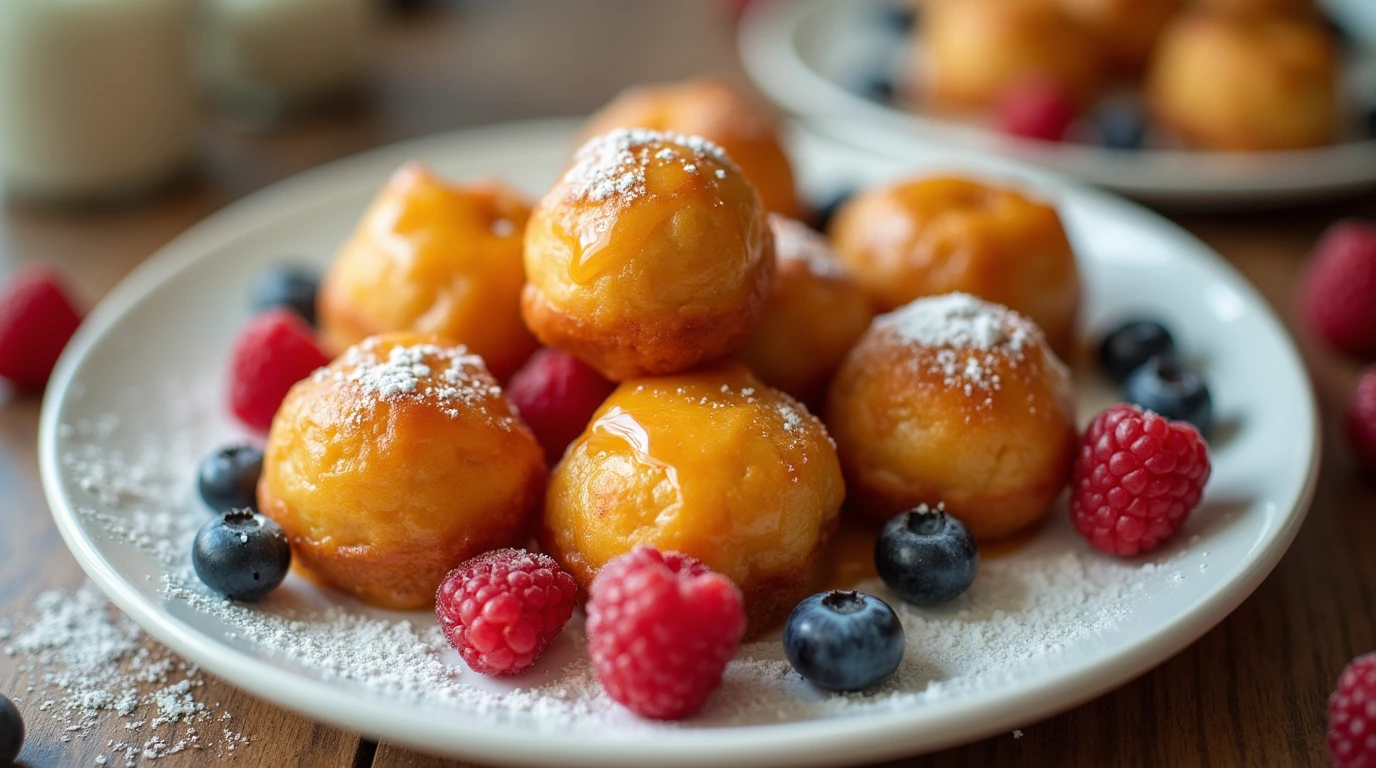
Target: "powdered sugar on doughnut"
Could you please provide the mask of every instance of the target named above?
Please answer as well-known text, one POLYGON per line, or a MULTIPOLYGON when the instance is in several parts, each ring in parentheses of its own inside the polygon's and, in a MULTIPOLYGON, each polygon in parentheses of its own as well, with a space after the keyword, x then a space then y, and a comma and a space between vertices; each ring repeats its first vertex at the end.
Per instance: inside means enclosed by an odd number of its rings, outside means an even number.
POLYGON ((956 292, 939 296, 918 299, 878 319, 877 326, 891 329, 904 342, 939 348, 987 350, 1004 349, 1013 353, 1021 353, 1028 344, 1037 340, 1041 333, 1030 321, 1006 307, 981 300, 968 294, 956 292))
POLYGON ((835 259, 827 241, 818 233, 797 220, 775 214, 769 214, 769 221, 775 242, 775 252, 778 258, 804 262, 811 273, 819 277, 844 277, 847 273, 843 265, 835 259))
POLYGON ((714 143, 702 137, 638 128, 619 128, 589 140, 576 152, 574 165, 562 177, 572 199, 598 202, 615 199, 632 200, 647 195, 645 169, 653 159, 664 162, 679 161, 687 173, 698 173, 697 163, 707 156, 720 163, 734 165, 724 151, 714 143), (660 145, 651 157, 650 149, 656 144, 660 145))
MULTIPOLYGON (((961 390, 967 396, 977 399, 976 409, 993 407, 995 394, 1002 389, 1004 375, 1027 375, 1018 372, 1029 348, 1044 343, 1041 331, 1023 316, 1001 305, 984 301, 964 293, 953 293, 916 300, 876 320, 876 327, 890 330, 900 342, 936 351, 933 357, 923 357, 928 374, 940 377, 944 387, 961 390)), ((1055 364, 1053 355, 1046 358, 1055 364)))
POLYGON ((501 394, 501 389, 487 371, 482 358, 468 352, 465 346, 449 347, 436 344, 397 345, 389 349, 385 359, 378 354, 378 340, 372 337, 351 348, 344 355, 342 368, 335 367, 319 369, 314 375, 316 382, 331 379, 356 385, 371 401, 382 402, 408 398, 437 404, 452 418, 459 414, 458 405, 479 405, 501 394))

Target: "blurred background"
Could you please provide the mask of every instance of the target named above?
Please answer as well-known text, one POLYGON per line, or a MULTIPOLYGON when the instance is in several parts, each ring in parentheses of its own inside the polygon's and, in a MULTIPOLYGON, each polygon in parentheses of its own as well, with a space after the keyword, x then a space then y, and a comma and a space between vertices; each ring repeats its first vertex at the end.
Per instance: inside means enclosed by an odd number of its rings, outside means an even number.
MULTIPOLYGON (((747 0, 0 0, 0 285, 26 264, 55 266, 87 309, 148 256, 207 215, 265 186, 332 160, 411 137, 508 120, 588 114, 632 84, 711 74, 750 90, 738 49, 737 21, 747 0)), ((1376 194, 1350 189, 1337 197, 1303 197, 1260 209, 1175 206, 1161 210, 1219 251, 1256 285, 1298 338, 1321 404, 1325 430, 1325 471, 1309 521, 1276 573, 1231 617, 1187 652, 1119 691, 1045 723, 1026 741, 1003 737, 932 758, 939 765, 1007 764, 1011 754, 1040 756, 1049 764, 1177 764, 1308 764, 1324 759, 1322 708, 1336 672, 1355 650, 1376 646, 1372 601, 1376 559, 1345 555, 1376 544, 1375 490, 1361 478, 1343 435, 1347 402, 1366 363, 1309 343, 1293 294, 1310 248, 1325 228, 1343 218, 1376 219, 1376 194), (1198 729, 1156 733, 1155 713, 1171 710, 1198 729), (1341 631, 1312 632, 1317 622, 1341 631), (1208 710, 1229 727, 1203 718, 1208 710)), ((83 580, 48 519, 36 467, 39 397, 27 397, 0 410, 0 521, 27 528, 35 545, 0 565, 0 612, 20 609, 37 590, 83 580)), ((872 103, 894 98, 895 83, 865 93, 872 103)), ((286 731, 280 740, 315 749, 316 743, 286 731)), ((56 734, 43 743, 62 765, 56 734)), ((1348 131, 1360 131, 1366 116, 1349 115, 1348 131)), ((280 714, 265 709, 261 720, 275 723, 280 714)), ((1366 105, 1376 104, 1375 78, 1366 105)))
POLYGON ((100 3, 21 0, 0 5, 0 199, 0 257, 10 263, 51 260, 89 300, 98 297, 116 278, 196 220, 276 180, 333 159, 405 138, 495 121, 590 113, 627 84, 711 72, 744 84, 734 49, 732 3, 690 0, 209 0, 112 0, 100 3))

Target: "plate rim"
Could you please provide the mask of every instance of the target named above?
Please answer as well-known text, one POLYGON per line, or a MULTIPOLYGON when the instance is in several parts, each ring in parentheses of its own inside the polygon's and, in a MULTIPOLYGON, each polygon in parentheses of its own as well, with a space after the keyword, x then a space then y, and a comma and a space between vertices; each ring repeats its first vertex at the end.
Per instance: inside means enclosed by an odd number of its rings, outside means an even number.
MULTIPOLYGON (((971 741, 1054 715, 1120 686, 1164 662, 1218 624, 1257 588, 1286 552, 1308 513, 1321 463, 1321 429, 1313 387, 1307 375, 1301 376, 1311 445, 1309 467, 1281 525, 1233 578, 1219 584, 1191 610, 1174 617, 1114 656, 1063 677, 1028 686, 1003 697, 974 694, 936 712, 925 712, 922 738, 911 739, 911 717, 902 711, 780 724, 700 730, 655 731, 651 741, 568 731, 529 739, 532 731, 517 724, 449 722, 446 745, 429 738, 431 719, 396 714, 385 699, 358 708, 355 696, 340 697, 333 684, 281 669, 199 633, 143 597, 114 569, 84 532, 63 491, 57 441, 60 420, 72 382, 87 354, 106 338, 115 323, 164 284, 208 257, 215 244, 235 239, 243 221, 285 218, 320 201, 302 193, 329 188, 330 177, 344 177, 389 158, 424 154, 425 148, 480 142, 520 143, 534 136, 572 135, 576 122, 568 117, 494 124, 398 142, 328 163, 255 192, 197 223, 133 270, 97 305, 64 352, 45 393, 39 425, 39 461, 44 490, 56 526, 79 565, 108 598, 155 639, 233 685, 307 717, 425 751, 470 759, 534 765, 640 766, 651 760, 665 766, 694 766, 710 760, 731 760, 740 765, 831 765, 909 756, 971 741)), ((1057 195, 1077 195, 1164 227, 1196 244, 1261 311, 1261 317, 1284 341, 1289 364, 1306 372, 1292 337, 1249 281, 1200 240, 1157 214, 1119 198, 1004 161, 981 158, 976 167, 1001 166, 1057 195)), ((959 164, 966 153, 955 153, 951 164, 959 164)))
POLYGON ((841 7, 878 6, 890 0, 767 0, 750 5, 742 16, 736 48, 751 82, 777 105, 804 120, 819 121, 835 139, 901 158, 913 142, 951 146, 969 152, 984 152, 1058 173, 1145 201, 1182 204, 1253 205, 1349 194, 1376 186, 1376 138, 1341 142, 1308 149, 1255 153, 1180 149, 1117 153, 1092 145, 1056 144, 1005 136, 981 128, 959 125, 910 113, 866 99, 817 72, 796 51, 796 35, 812 14, 841 7), (1231 174, 1216 172, 1172 182, 1152 180, 1160 163, 1189 170, 1201 162, 1218 167, 1242 159, 1252 161, 1263 156, 1270 171, 1231 174), (1337 180, 1317 179, 1306 172, 1317 160, 1331 171, 1351 170, 1337 180), (1286 172, 1278 178, 1272 174, 1278 169, 1286 172), (1145 174, 1147 182, 1133 180, 1145 174))

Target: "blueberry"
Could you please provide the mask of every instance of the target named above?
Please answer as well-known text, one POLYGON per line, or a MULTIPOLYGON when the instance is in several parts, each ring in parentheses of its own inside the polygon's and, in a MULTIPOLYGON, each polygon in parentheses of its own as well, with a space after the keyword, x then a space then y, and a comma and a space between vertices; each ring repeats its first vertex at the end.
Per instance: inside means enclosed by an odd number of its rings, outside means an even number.
POLYGON ((807 680, 822 688, 841 691, 855 691, 869 687, 890 674, 898 667, 904 653, 905 641, 902 625, 893 610, 882 600, 860 592, 838 590, 810 596, 796 606, 788 618, 784 632, 785 653, 792 667, 807 680))
POLYGON ((320 280, 315 272, 306 268, 289 266, 274 266, 260 271, 255 277, 250 290, 250 305, 255 312, 277 307, 288 307, 312 325, 316 325, 316 300, 320 280))
POLYGON ((856 87, 860 94, 868 99, 882 103, 890 103, 894 99, 896 88, 892 77, 886 73, 880 72, 863 76, 858 80, 856 87))
POLYGON ((814 208, 814 226, 820 232, 824 232, 828 229, 836 214, 851 198, 857 191, 853 188, 844 188, 834 192, 829 196, 821 200, 814 208))
POLYGON ((1105 336, 1099 348, 1099 365, 1104 374, 1115 383, 1122 383, 1133 370, 1145 363, 1154 356, 1172 354, 1175 348, 1172 334, 1160 323, 1152 320, 1136 319, 1122 324, 1105 336))
POLYGON ((7 766, 15 762, 21 750, 25 736, 25 726, 21 715, 15 705, 4 695, 0 695, 0 766, 7 766))
POLYGON ((1154 358, 1133 372, 1124 384, 1123 395, 1125 400, 1173 420, 1185 421, 1194 425, 1203 435, 1207 435, 1212 422, 1212 403, 1209 391, 1201 377, 1176 358, 1168 355, 1154 358))
POLYGON ((232 510, 207 522, 198 532, 193 543, 192 564, 199 578, 213 590, 235 600, 250 601, 259 599, 280 585, 287 575, 291 561, 291 552, 285 532, 276 522, 248 510, 232 510))
POLYGON ((924 505, 894 517, 885 524, 875 544, 875 564, 881 579, 905 601, 922 606, 939 605, 953 600, 967 590, 975 579, 978 563, 978 553, 974 539, 961 523, 938 508, 935 512, 924 505))
POLYGON ((202 461, 198 471, 198 488, 203 501, 217 512, 226 512, 235 509, 247 508, 257 512, 256 490, 261 474, 263 455, 259 449, 246 445, 232 445, 220 449, 202 461))
POLYGON ((1109 104, 1096 113, 1096 122, 1105 148, 1117 150, 1133 150, 1140 149, 1143 143, 1146 131, 1146 119, 1138 105, 1130 102, 1109 104))

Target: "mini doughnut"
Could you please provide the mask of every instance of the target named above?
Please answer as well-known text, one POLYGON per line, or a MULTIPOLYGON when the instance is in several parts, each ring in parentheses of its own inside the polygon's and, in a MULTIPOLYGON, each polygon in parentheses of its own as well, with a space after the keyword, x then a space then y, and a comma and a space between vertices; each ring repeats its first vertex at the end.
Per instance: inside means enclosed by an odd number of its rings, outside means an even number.
POLYGON ((322 335, 329 352, 336 355, 369 335, 403 330, 435 335, 463 345, 484 358, 491 372, 504 380, 535 350, 537 343, 520 318, 520 293, 525 281, 522 259, 522 240, 530 206, 518 193, 492 181, 460 185, 449 184, 420 166, 411 163, 396 172, 363 217, 357 229, 336 256, 321 286, 320 309, 322 335))
POLYGON ((1338 113, 1338 57, 1335 45, 1320 24, 1298 18, 1241 16, 1223 13, 1193 12, 1180 16, 1165 32, 1148 75, 1147 100, 1157 120, 1201 148, 1230 151, 1255 151, 1296 149, 1326 144, 1333 139, 1338 113))
POLYGON ((588 428, 572 445, 552 472, 540 535, 541 544, 586 588, 605 563, 641 544, 689 554, 732 579, 742 591, 751 628, 756 632, 778 623, 810 589, 814 565, 836 523, 845 490, 835 450, 821 422, 790 397, 766 386, 738 363, 725 363, 690 373, 624 382, 599 410, 588 428))
POLYGON ((542 494, 545 475, 543 451, 530 431, 516 416, 480 357, 431 337, 413 334, 392 334, 368 338, 291 390, 272 422, 258 490, 259 509, 286 529, 298 568, 318 581, 345 591, 370 604, 391 609, 423 609, 433 604, 436 589, 446 573, 463 561, 493 549, 525 544, 542 494))
POLYGON ((852 500, 861 513, 878 522, 919 504, 943 504, 979 538, 988 539, 1009 535, 1042 519, 1068 481, 1077 440, 1072 383, 1066 368, 1049 349, 1035 324, 1008 309, 962 293, 921 299, 877 319, 844 362, 831 387, 826 417, 840 454, 852 500))
POLYGON ((962 178, 938 177, 904 181, 867 190, 852 198, 838 213, 830 231, 837 257, 869 293, 881 311, 891 310, 919 297, 961 291, 1009 307, 1031 318, 1044 330, 1056 352, 1068 355, 1074 345, 1081 286, 1074 253, 1055 207, 1030 198, 1016 190, 986 185, 962 178))
POLYGON ((850 276, 848 270, 834 258, 827 240, 801 223, 775 214, 769 217, 774 238, 777 266, 774 286, 758 326, 736 356, 767 384, 782 390, 806 403, 815 403, 824 392, 830 377, 875 315, 867 294, 850 276))
POLYGON ((914 30, 920 54, 914 59, 916 100, 946 110, 976 110, 991 107, 1010 87, 1029 79, 1049 80, 1082 104, 1092 98, 1100 82, 1101 54, 1092 32, 1053 0, 946 0, 923 4, 923 20, 914 30))
POLYGON ((611 380, 678 372, 728 355, 743 344, 758 320, 771 287, 775 264, 772 239, 758 195, 722 149, 703 139, 640 129, 618 129, 593 139, 578 151, 575 164, 536 207, 526 231, 525 263, 528 280, 522 304, 525 321, 543 343, 576 355, 611 380))
POLYGON ((793 172, 780 140, 780 128, 772 112, 722 81, 712 78, 697 78, 675 83, 635 86, 624 91, 591 117, 584 129, 584 138, 590 138, 620 127, 635 127, 703 137, 721 147, 756 188, 767 210, 797 217, 801 212, 796 196, 793 172))

